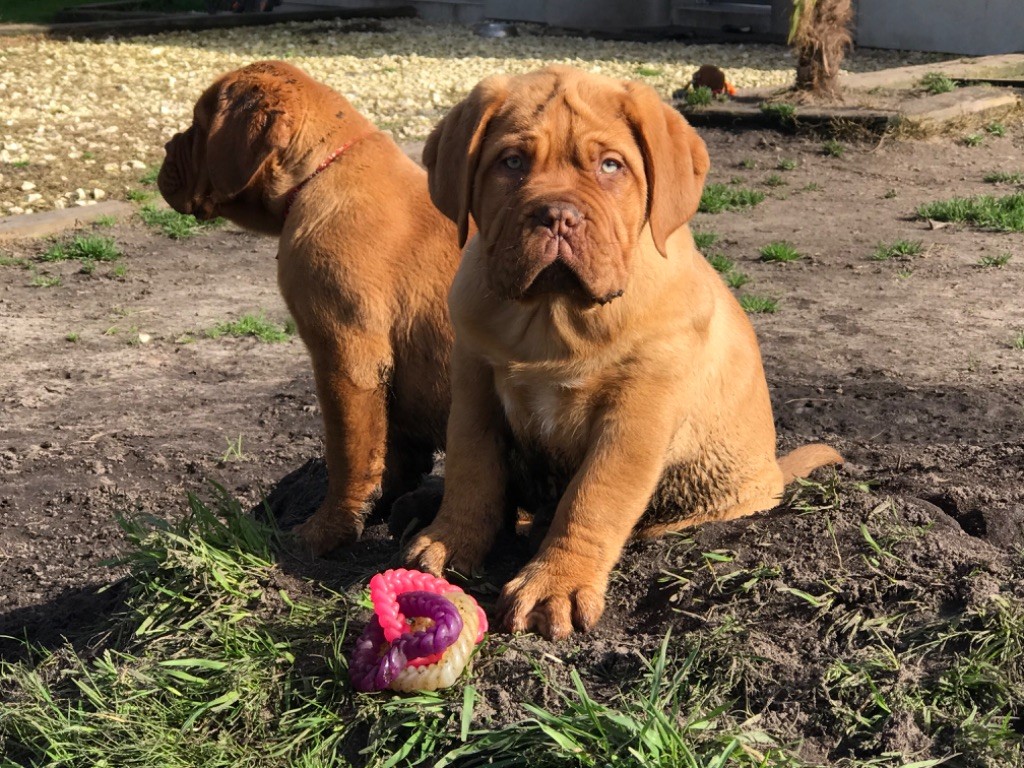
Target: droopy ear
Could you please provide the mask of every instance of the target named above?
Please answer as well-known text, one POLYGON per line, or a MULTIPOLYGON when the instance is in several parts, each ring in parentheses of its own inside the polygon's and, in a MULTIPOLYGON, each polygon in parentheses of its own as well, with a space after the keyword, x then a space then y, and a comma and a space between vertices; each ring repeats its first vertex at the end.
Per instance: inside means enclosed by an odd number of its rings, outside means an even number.
POLYGON ((627 83, 626 114, 643 155, 647 187, 647 213, 655 245, 663 256, 667 256, 666 241, 670 234, 688 221, 697 212, 710 162, 704 141, 677 111, 663 102, 651 87, 638 83, 627 83))
POLYGON ((285 111, 269 108, 264 88, 252 80, 230 80, 223 83, 215 95, 215 102, 207 107, 213 112, 207 139, 206 160, 208 165, 210 182, 220 202, 232 199, 243 191, 267 163, 280 151, 287 147, 292 135, 292 118, 285 111))
POLYGON ((430 195, 435 206, 458 225, 460 247, 464 246, 468 237, 474 181, 479 163, 481 149, 489 122, 505 100, 507 89, 507 78, 503 76, 492 76, 480 82, 466 98, 450 110, 428 137, 423 153, 423 162, 427 169, 430 195))

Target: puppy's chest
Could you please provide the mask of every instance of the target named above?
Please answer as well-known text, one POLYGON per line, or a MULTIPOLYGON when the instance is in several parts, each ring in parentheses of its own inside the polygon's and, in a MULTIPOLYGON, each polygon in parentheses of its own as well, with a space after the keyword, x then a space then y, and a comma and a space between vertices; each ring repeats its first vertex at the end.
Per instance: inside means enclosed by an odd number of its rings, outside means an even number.
POLYGON ((532 446, 544 454, 558 457, 561 462, 574 463, 582 460, 590 435, 591 416, 593 409, 593 397, 587 381, 576 375, 554 374, 549 370, 539 370, 526 367, 515 367, 495 372, 495 385, 506 419, 517 443, 532 446))

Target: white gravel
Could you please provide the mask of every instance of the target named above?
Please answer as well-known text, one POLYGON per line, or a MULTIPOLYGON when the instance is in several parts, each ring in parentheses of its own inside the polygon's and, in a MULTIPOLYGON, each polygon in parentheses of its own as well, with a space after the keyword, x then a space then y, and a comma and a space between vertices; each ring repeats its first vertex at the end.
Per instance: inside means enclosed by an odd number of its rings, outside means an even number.
MULTIPOLYGON (((763 45, 691 45, 680 42, 638 43, 546 35, 526 27, 514 38, 483 39, 463 27, 430 25, 412 19, 382 22, 383 32, 344 32, 344 21, 184 33, 171 33, 118 40, 65 42, 39 38, 0 39, 0 215, 79 205, 107 196, 122 197, 162 161, 165 140, 188 125, 195 100, 217 75, 258 59, 283 57, 342 92, 357 108, 401 141, 424 138, 438 118, 484 76, 499 72, 520 73, 555 61, 618 77, 646 80, 665 96, 686 83, 694 70, 705 62, 724 67, 735 86, 782 85, 792 80, 794 61, 786 47, 763 45), (81 190, 92 190, 87 201, 81 190)), ((851 70, 866 71, 930 60, 924 55, 862 50, 847 60, 851 70)))

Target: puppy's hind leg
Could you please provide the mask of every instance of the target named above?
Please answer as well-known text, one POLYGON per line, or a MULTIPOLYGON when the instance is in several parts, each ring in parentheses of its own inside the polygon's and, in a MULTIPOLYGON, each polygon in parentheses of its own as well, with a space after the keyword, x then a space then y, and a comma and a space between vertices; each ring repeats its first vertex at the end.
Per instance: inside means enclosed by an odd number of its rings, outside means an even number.
POLYGON ((359 355, 345 354, 345 350, 314 350, 310 344, 319 401, 324 421, 328 490, 325 500, 313 515, 293 530, 313 555, 322 555, 340 546, 354 543, 362 533, 365 518, 379 494, 384 470, 387 421, 385 365, 380 363, 367 364, 366 346, 360 344, 359 355))

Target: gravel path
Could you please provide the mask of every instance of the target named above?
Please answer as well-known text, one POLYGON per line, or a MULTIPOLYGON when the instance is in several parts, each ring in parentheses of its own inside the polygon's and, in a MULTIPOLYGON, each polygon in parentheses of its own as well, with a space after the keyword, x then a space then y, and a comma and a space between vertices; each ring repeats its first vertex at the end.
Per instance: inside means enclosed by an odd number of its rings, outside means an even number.
MULTIPOLYGON (((646 80, 666 96, 686 82, 697 67, 708 61, 724 67, 737 86, 784 84, 792 78, 793 60, 786 47, 765 45, 690 45, 679 42, 636 43, 555 36, 524 28, 515 38, 483 39, 462 27, 429 25, 415 20, 384 21, 375 32, 346 31, 354 24, 342 21, 164 34, 115 40, 66 42, 37 38, 0 38, 0 216, 88 204, 104 198, 122 198, 162 161, 164 141, 189 123, 194 100, 217 75, 260 58, 286 58, 345 94, 358 109, 403 141, 424 138, 439 117, 483 76, 499 72, 519 73, 556 61, 619 77, 646 80)), ((928 55, 859 50, 847 61, 851 71, 867 71, 930 60, 928 55)))

